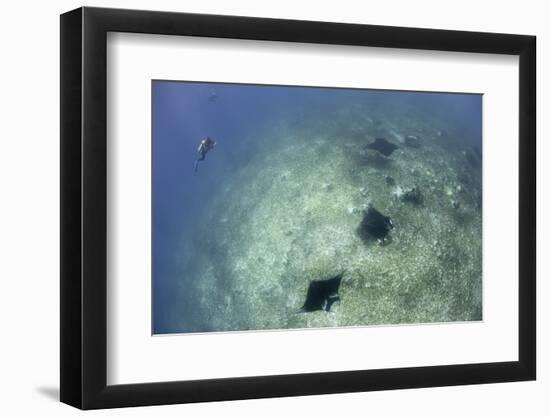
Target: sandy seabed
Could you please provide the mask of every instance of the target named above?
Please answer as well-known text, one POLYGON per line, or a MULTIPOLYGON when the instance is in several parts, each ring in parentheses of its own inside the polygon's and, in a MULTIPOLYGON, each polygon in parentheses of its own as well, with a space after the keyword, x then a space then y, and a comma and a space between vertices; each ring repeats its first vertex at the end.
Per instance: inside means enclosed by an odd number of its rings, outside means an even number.
MULTIPOLYGON (((482 232, 481 151, 468 146, 461 130, 411 108, 355 106, 329 115, 306 113, 295 117, 299 122, 279 121, 253 140, 253 157, 237 169, 231 180, 222 182, 210 209, 197 227, 199 239, 193 240, 194 249, 192 286, 187 282, 179 287, 184 297, 192 297, 197 306, 193 325, 189 327, 189 320, 182 320, 182 331, 218 331, 305 328, 482 320, 482 232), (343 277, 339 291, 341 301, 332 306, 331 311, 299 312, 311 281, 331 278, 342 273, 343 277), (385 242, 365 238, 357 231, 369 205, 390 217, 394 226, 385 242), (388 158, 365 146, 380 137, 399 146, 388 158)), ((182 246, 182 263, 186 262, 182 246)))

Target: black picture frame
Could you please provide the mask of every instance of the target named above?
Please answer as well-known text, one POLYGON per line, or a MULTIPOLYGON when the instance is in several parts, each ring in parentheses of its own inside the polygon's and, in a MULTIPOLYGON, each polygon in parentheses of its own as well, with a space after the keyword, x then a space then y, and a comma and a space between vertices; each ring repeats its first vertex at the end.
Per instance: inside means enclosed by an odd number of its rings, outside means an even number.
POLYGON ((409 28, 241 17, 95 8, 84 7, 61 15, 61 371, 61 401, 82 409, 89 409, 336 393, 533 380, 536 376, 536 126, 536 38, 531 36, 409 28), (106 259, 107 229, 107 182, 106 41, 108 32, 121 32, 329 44, 518 55, 519 59, 519 293, 519 361, 505 362, 299 374, 120 385, 107 386, 107 311, 106 259))

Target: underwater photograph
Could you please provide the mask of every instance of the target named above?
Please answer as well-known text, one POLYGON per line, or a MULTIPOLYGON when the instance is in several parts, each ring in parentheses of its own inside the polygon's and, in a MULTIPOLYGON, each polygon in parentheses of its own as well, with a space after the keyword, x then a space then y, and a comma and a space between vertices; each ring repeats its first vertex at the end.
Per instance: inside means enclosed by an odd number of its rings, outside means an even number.
POLYGON ((482 94, 421 92, 365 89, 152 80, 152 334, 276 330, 482 321, 482 94))

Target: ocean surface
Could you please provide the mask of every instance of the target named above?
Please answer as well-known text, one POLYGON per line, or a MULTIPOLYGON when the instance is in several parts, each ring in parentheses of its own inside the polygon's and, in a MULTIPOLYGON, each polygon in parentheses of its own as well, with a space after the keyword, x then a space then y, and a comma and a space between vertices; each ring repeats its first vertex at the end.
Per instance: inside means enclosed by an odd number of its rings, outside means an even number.
POLYGON ((152 94, 153 200, 152 241, 153 334, 381 325, 482 320, 482 215, 482 95, 472 94, 423 93, 373 90, 153 81, 152 94), (319 310, 302 311, 312 283, 342 276, 328 312, 326 299, 319 310), (380 237, 368 227, 374 209, 392 222, 380 237), (199 142, 208 136, 217 143, 194 172, 199 142), (378 138, 396 147, 387 156, 373 145, 378 138))

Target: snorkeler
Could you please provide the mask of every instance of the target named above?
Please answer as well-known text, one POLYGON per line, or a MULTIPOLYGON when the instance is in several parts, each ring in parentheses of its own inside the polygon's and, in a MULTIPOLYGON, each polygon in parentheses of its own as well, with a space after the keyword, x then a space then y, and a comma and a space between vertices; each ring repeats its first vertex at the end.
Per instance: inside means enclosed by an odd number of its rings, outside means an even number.
POLYGON ((210 102, 213 102, 217 100, 219 97, 215 91, 213 90, 212 90, 208 98, 209 103, 210 102))
POLYGON ((212 149, 213 149, 216 144, 216 142, 209 137, 204 138, 206 139, 202 139, 197 150, 200 156, 195 162, 194 169, 195 172, 197 172, 198 166, 199 161, 201 161, 205 159, 207 153, 212 149))

